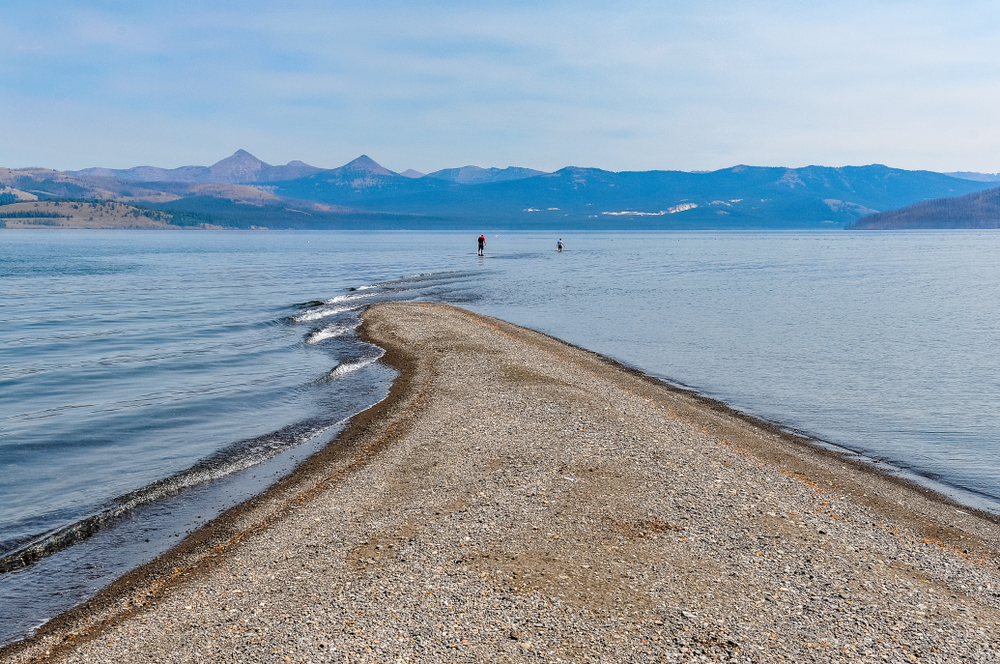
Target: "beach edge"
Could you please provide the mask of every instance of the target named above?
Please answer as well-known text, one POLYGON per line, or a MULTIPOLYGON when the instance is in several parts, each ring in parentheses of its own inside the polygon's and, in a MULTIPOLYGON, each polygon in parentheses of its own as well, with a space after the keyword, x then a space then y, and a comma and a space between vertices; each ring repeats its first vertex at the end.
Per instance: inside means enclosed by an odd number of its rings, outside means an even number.
POLYGON ((209 571, 221 562, 226 552, 257 533, 265 531, 340 475, 368 462, 388 439, 386 428, 392 419, 392 414, 413 397, 417 359, 404 348, 383 346, 368 336, 363 312, 357 333, 360 340, 377 345, 385 351, 379 362, 397 372, 384 399, 350 417, 346 427, 321 449, 305 459, 291 471, 259 494, 229 508, 188 535, 175 546, 117 579, 86 601, 53 617, 28 636, 0 647, 0 662, 16 658, 26 661, 57 655, 59 651, 84 643, 153 603, 172 587, 209 571), (346 466, 332 476, 327 471, 337 465, 346 466))
MULTIPOLYGON (((362 340, 379 345, 386 353, 380 361, 398 372, 385 399, 352 417, 347 427, 330 443, 262 493, 224 512, 167 552, 115 581, 88 601, 53 618, 31 636, 0 648, 0 659, 30 661, 76 647, 159 601, 170 588, 211 571, 245 540, 265 531, 340 477, 369 463, 385 446, 405 435, 410 422, 400 414, 421 395, 421 367, 430 359, 390 338, 373 338, 368 316, 387 306, 430 306, 419 303, 373 305, 365 310, 358 333, 362 340)), ((750 455, 805 482, 813 482, 840 493, 890 519, 908 524, 916 534, 933 526, 937 545, 973 556, 996 555, 998 516, 969 509, 938 493, 816 445, 808 438, 782 429, 780 425, 753 417, 721 402, 647 374, 638 369, 544 333, 450 305, 433 304, 449 308, 524 342, 533 338, 586 355, 597 364, 650 388, 674 393, 682 407, 677 414, 708 431, 735 450, 750 455), (976 533, 983 524, 991 524, 990 533, 976 533)))

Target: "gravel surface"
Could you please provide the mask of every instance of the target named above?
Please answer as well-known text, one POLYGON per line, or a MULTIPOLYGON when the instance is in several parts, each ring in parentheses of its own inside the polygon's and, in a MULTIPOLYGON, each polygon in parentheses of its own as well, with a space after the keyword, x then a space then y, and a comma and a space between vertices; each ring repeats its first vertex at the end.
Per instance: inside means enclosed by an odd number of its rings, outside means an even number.
POLYGON ((794 437, 541 334, 446 305, 390 302, 367 310, 363 334, 388 350, 386 359, 403 371, 388 399, 358 419, 340 443, 263 497, 225 516, 170 555, 124 579, 100 597, 43 629, 36 637, 0 653, 8 661, 110 662, 395 662, 399 661, 514 662, 888 661, 983 662, 1000 659, 998 556, 1000 529, 994 521, 805 445, 794 437))

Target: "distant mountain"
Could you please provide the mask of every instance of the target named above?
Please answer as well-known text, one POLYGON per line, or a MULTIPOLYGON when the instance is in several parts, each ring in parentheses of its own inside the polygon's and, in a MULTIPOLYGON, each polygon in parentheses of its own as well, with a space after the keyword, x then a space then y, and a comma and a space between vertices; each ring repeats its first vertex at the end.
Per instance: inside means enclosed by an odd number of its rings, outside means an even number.
POLYGON ((258 183, 290 180, 308 176, 315 173, 323 171, 324 169, 307 164, 300 160, 294 160, 284 165, 271 166, 267 165, 260 171, 256 180, 258 183))
POLYGON ((1000 173, 991 174, 987 173, 969 172, 961 171, 957 172, 945 173, 945 174, 956 178, 984 182, 1000 182, 1000 173))
POLYGON ((899 209, 863 217, 854 222, 849 228, 861 230, 943 229, 993 229, 1000 228, 1000 187, 956 197, 924 201, 899 209))
POLYGON ((207 179, 200 181, 231 184, 251 182, 256 182, 260 173, 270 166, 249 153, 241 149, 228 158, 224 159, 209 167, 206 174, 207 179))
POLYGON ((360 175, 361 177, 378 176, 399 177, 397 174, 385 168, 366 155, 362 155, 342 167, 324 171, 324 174, 330 177, 356 177, 360 175))
MULTIPOLYGON (((365 171, 377 175, 398 175, 413 179, 425 177, 423 173, 410 169, 400 174, 385 169, 365 155, 340 168, 334 169, 325 169, 309 165, 301 161, 293 161, 283 166, 273 166, 262 161, 241 148, 235 153, 211 166, 187 166, 171 169, 148 166, 142 166, 125 169, 89 168, 77 171, 66 171, 66 175, 106 177, 131 182, 167 182, 245 184, 278 182, 300 179, 324 172, 333 173, 328 179, 335 180, 346 171, 365 171)), ((447 169, 431 173, 430 177, 460 184, 476 184, 527 178, 543 174, 542 171, 517 167, 483 169, 476 166, 468 166, 460 168, 447 169)))
POLYGON ((388 173, 356 179, 326 171, 303 179, 275 183, 272 190, 278 195, 383 212, 431 215, 459 220, 477 219, 512 227, 554 227, 570 225, 599 228, 818 228, 841 227, 873 212, 897 208, 927 199, 968 193, 989 187, 986 183, 964 180, 926 171, 907 171, 879 165, 836 168, 812 166, 797 169, 742 166, 706 173, 672 171, 612 172, 590 168, 568 167, 552 173, 477 184, 460 184, 459 169, 450 169, 451 179, 429 176, 415 180, 388 173))
MULTIPOLYGON (((395 173, 383 167, 365 154, 343 166, 319 172, 304 178, 273 183, 270 188, 277 194, 288 198, 315 201, 330 204, 354 207, 360 201, 372 203, 367 209, 377 210, 379 200, 393 198, 402 193, 414 193, 425 192, 438 186, 436 181, 426 177, 414 178, 395 173)), ((418 210, 404 209, 403 214, 423 214, 418 210)))
POLYGON ((364 155, 339 168, 321 169, 296 161, 283 166, 271 166, 242 150, 210 167, 98 169, 62 173, 44 169, 0 170, 0 184, 9 187, 4 200, 16 198, 99 200, 151 206, 176 218, 230 226, 242 224, 288 228, 341 228, 350 218, 366 227, 423 228, 491 227, 513 229, 768 229, 840 228, 880 211, 894 210, 927 200, 960 196, 993 188, 997 184, 924 171, 908 171, 880 165, 835 168, 816 166, 798 168, 739 166, 711 172, 656 171, 614 172, 593 168, 567 167, 550 174, 519 167, 501 169, 470 167, 447 169, 421 177, 394 173, 364 155))
POLYGON ((345 165, 334 169, 324 170, 307 177, 281 183, 276 185, 285 189, 291 189, 299 191, 306 195, 292 196, 309 200, 322 200, 321 198, 308 195, 310 189, 320 190, 343 189, 352 191, 361 190, 380 190, 414 182, 415 179, 399 175, 383 167, 366 155, 363 155, 345 165))
POLYGON ((508 167, 503 169, 493 168, 483 168, 471 165, 465 167, 440 170, 429 174, 428 177, 440 179, 461 184, 478 184, 523 179, 545 174, 545 172, 522 167, 508 167))
POLYGON ((283 166, 273 166, 262 161, 246 151, 241 149, 228 158, 222 160, 211 166, 187 166, 171 169, 148 166, 142 166, 126 169, 89 168, 78 171, 65 171, 69 175, 76 175, 106 177, 132 182, 170 182, 235 184, 272 182, 302 178, 324 170, 307 164, 301 161, 293 161, 283 166))

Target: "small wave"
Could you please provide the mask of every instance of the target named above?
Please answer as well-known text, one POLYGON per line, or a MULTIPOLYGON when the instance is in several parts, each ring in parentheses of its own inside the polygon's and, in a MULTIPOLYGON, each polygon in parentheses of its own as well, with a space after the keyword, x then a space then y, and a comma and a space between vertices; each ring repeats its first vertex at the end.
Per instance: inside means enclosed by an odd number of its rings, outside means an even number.
POLYGON ((340 377, 354 372, 378 361, 381 356, 372 358, 347 363, 343 363, 334 368, 330 373, 331 376, 340 377))
MULTIPOLYGON (((368 293, 364 294, 353 294, 339 295, 324 301, 314 301, 307 303, 311 309, 290 319, 296 322, 308 322, 350 311, 359 309, 365 305, 361 303, 352 304, 360 300, 365 300, 377 296, 379 293, 368 293)), ((301 308, 301 305, 294 305, 301 308)))
POLYGON ((430 281, 450 281, 463 278, 473 274, 467 271, 454 270, 448 271, 421 273, 405 275, 398 280, 387 282, 386 285, 394 285, 405 286, 413 284, 419 284, 430 281))
POLYGON ((361 295, 349 294, 336 296, 327 300, 325 304, 333 304, 375 297, 376 293, 366 293, 361 295))
POLYGON ((352 332, 360 325, 360 321, 356 321, 350 324, 340 325, 334 325, 312 331, 306 338, 306 342, 310 344, 315 344, 327 339, 339 337, 343 336, 352 332))
POLYGON ((337 364, 334 368, 327 372, 320 380, 334 380, 355 372, 378 361, 385 353, 384 349, 378 348, 378 353, 371 356, 337 364))
POLYGON ((49 555, 89 538, 139 507, 258 465, 321 434, 347 420, 334 421, 315 419, 287 427, 272 433, 238 442, 207 457, 190 468, 114 499, 97 513, 73 523, 39 535, 7 554, 0 557, 0 574, 26 567, 49 555))
POLYGON ((304 313, 298 316, 291 317, 296 322, 309 322, 351 311, 359 310, 364 305, 353 305, 355 306, 331 307, 325 307, 304 313))
MULTIPOLYGON (((373 298, 389 296, 415 290, 424 289, 462 279, 473 273, 464 271, 442 271, 405 275, 397 279, 358 286, 349 288, 348 293, 335 296, 324 301, 311 301, 293 305, 299 308, 338 305, 373 298)), ((321 308, 293 318, 297 322, 312 320, 337 313, 344 310, 330 310, 321 308), (324 311, 331 313, 319 314, 324 311)))

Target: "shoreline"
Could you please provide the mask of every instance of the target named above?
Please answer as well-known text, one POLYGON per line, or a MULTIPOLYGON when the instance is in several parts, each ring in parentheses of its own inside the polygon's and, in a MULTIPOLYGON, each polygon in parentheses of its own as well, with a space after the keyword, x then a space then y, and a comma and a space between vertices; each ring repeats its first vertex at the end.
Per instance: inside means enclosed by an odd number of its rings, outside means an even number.
MULTIPOLYGON (((452 506, 450 515, 486 508, 487 497, 469 497, 483 470, 502 464, 490 472, 509 473, 512 462, 523 474, 540 481, 541 462, 534 469, 524 455, 534 454, 532 443, 522 441, 517 430, 499 436, 517 438, 522 459, 513 462, 502 460, 505 450, 515 448, 500 443, 496 435, 476 430, 463 411, 444 411, 449 417, 460 419, 472 433, 456 435, 424 418, 451 399, 471 404, 504 396, 490 391, 486 397, 454 386, 467 379, 451 365, 464 362, 463 353, 475 344, 506 354, 498 367, 493 368, 487 384, 510 392, 505 397, 537 409, 540 402, 580 421, 599 420, 603 439, 586 436, 587 427, 572 434, 562 428, 567 420, 557 418, 547 422, 535 433, 546 438, 540 441, 540 455, 551 447, 563 466, 580 466, 572 472, 572 486, 599 468, 582 468, 593 464, 599 467, 605 461, 591 454, 585 464, 567 444, 589 445, 611 458, 621 467, 605 479, 609 485, 587 483, 593 488, 575 497, 580 505, 568 507, 572 517, 559 527, 569 531, 590 519, 610 519, 617 540, 607 545, 618 551, 629 548, 651 560, 667 558, 688 571, 689 579, 673 582, 686 590, 683 597, 672 595, 665 579, 647 575, 650 588, 658 588, 653 602, 640 591, 622 592, 634 600, 630 606, 659 615, 659 620, 647 621, 654 633, 708 628, 683 614, 704 615, 704 605, 694 612, 687 596, 706 596, 705 579, 691 583, 700 574, 690 562, 684 563, 686 543, 724 538, 704 525, 680 518, 690 510, 706 511, 705 520, 734 518, 734 513, 722 513, 714 501, 724 494, 712 489, 712 502, 667 501, 665 496, 632 491, 643 485, 610 492, 607 486, 617 487, 622 476, 641 476, 650 471, 634 462, 621 448, 643 455, 660 473, 669 473, 671 464, 684 462, 687 473, 726 475, 724 467, 743 464, 744 475, 765 477, 761 482, 778 483, 801 504, 811 496, 827 496, 826 507, 835 506, 807 520, 805 512, 756 509, 764 493, 746 501, 755 506, 747 510, 729 504, 726 509, 756 523, 765 537, 729 537, 737 532, 735 524, 724 535, 751 548, 766 549, 757 543, 774 538, 781 540, 783 548, 794 548, 796 538, 805 537, 808 551, 832 540, 838 546, 851 548, 852 527, 887 551, 894 547, 906 549, 907 556, 917 556, 927 548, 928 558, 920 565, 906 564, 935 585, 951 589, 955 576, 927 573, 943 555, 969 575, 982 574, 990 592, 963 593, 961 602, 972 603, 990 630, 978 645, 993 653, 1000 605, 991 589, 999 589, 997 552, 1000 544, 998 518, 992 514, 977 514, 972 509, 956 507, 955 502, 899 478, 880 474, 864 463, 841 458, 838 454, 812 445, 803 437, 549 336, 443 304, 381 304, 365 312, 359 334, 387 351, 382 361, 399 371, 387 398, 351 419, 350 426, 333 442, 262 494, 229 510, 163 556, 125 576, 87 602, 49 622, 34 636, 0 649, 0 657, 13 661, 33 661, 48 651, 49 656, 84 657, 82 649, 102 651, 96 637, 110 638, 199 584, 217 584, 215 577, 230 569, 249 546, 258 546, 268 534, 291 528, 300 508, 303 512, 325 509, 331 499, 353 504, 355 509, 373 511, 366 506, 364 493, 351 487, 360 477, 375 477, 393 490, 383 490, 382 505, 359 523, 337 511, 341 524, 360 523, 369 529, 372 519, 392 520, 392 503, 414 503, 410 511, 421 514, 407 528, 397 527, 381 539, 400 549, 403 541, 413 542, 411 534, 431 528, 447 530, 439 509, 432 515, 421 501, 433 501, 438 507, 460 501, 461 507, 452 506), (609 503, 636 501, 647 503, 649 518, 637 513, 632 520, 616 520, 607 513, 606 504, 590 505, 591 492, 602 493, 609 503), (638 423, 627 415, 598 417, 590 394, 599 389, 608 400, 643 414, 638 423), (442 496, 428 497, 420 480, 444 480, 443 487, 466 487, 441 504, 442 496), (438 459, 424 474, 410 477, 400 454, 412 460, 438 459), (447 468, 439 468, 441 461, 460 466, 474 464, 472 469, 480 472, 456 475, 447 468), (668 460, 671 436, 683 442, 684 453, 668 460), (474 451, 465 448, 465 436, 473 437, 482 444, 474 451), (670 617, 650 606, 671 606, 670 617), (427 443, 442 444, 442 449, 430 452, 427 443), (392 469, 403 474, 407 483, 392 475, 392 469), (863 526, 858 518, 878 520, 863 526), (906 547, 890 540, 904 538, 906 547), (529 353, 529 360, 511 360, 529 353), (624 438, 613 435, 617 426, 624 438), (662 551, 651 543, 662 542, 662 551)), ((528 498, 518 495, 504 495, 507 510, 492 510, 493 521, 503 523, 501 530, 514 537, 489 538, 489 546, 480 545, 470 559, 464 543, 450 548, 461 558, 441 557, 439 561, 456 560, 449 576, 467 574, 470 563, 486 577, 507 574, 499 586, 502 594, 532 597, 533 590, 518 590, 518 574, 507 552, 497 549, 528 549, 514 555, 529 555, 522 577, 540 583, 538 587, 554 590, 537 570, 558 567, 570 586, 575 582, 586 590, 575 602, 591 612, 608 611, 608 600, 601 586, 577 578, 580 569, 571 570, 560 561, 574 556, 562 551, 571 537, 538 540, 538 532, 506 521, 519 507, 522 517, 532 515, 522 503, 528 498)), ((344 593, 343 579, 358 572, 351 562, 351 551, 370 553, 363 568, 390 554, 369 535, 347 545, 352 534, 336 528, 327 537, 344 541, 341 547, 314 545, 329 553, 328 563, 342 573, 336 591, 344 593)), ((520 660, 518 658, 537 655, 537 646, 525 648, 526 638, 514 638, 508 625, 506 634, 482 642, 492 655, 487 656, 470 649, 470 657, 520 660)), ((714 654, 738 657, 751 652, 753 638, 717 639, 728 628, 712 626, 714 654)), ((658 475, 647 479, 645 486, 660 481, 659 492, 683 486, 690 496, 706 490, 683 475, 665 484, 658 475)), ((498 415, 490 408, 481 416, 495 421, 500 432, 505 422, 524 414, 516 409, 498 415)), ((626 563, 610 559, 610 551, 587 550, 598 564, 610 569, 626 563)), ((751 493, 755 490, 737 483, 746 479, 738 472, 725 483, 751 493)), ((451 592, 454 600, 471 601, 464 590, 451 592)), ((405 557, 434 557, 431 550, 405 557)), ((843 598, 849 584, 841 585, 836 594, 843 598)), ((548 486, 549 493, 573 492, 548 486)), ((631 506, 619 505, 614 510, 631 511, 631 506)), ((715 561, 721 567, 729 563, 721 558, 715 561)), ((591 533, 600 540, 607 533, 591 533)), ((673 648, 680 653, 691 645, 673 648)), ((408 563, 398 568, 414 571, 408 563)), ((660 648, 664 656, 674 651, 660 648)), ((580 543, 577 557, 586 547, 580 543)), ((940 606, 948 610, 950 599, 940 606)))
MULTIPOLYGON (((332 476, 326 472, 331 465, 344 466, 350 455, 370 453, 375 450, 364 447, 364 439, 372 435, 371 430, 409 393, 412 376, 413 357, 399 349, 386 349, 380 361, 397 371, 387 396, 381 401, 351 417, 347 426, 329 443, 261 493, 228 509, 186 537, 174 547, 109 584, 89 600, 60 614, 44 624, 31 636, 0 647, 0 661, 28 655, 27 661, 34 661, 41 642, 55 642, 45 646, 46 654, 94 638, 96 631, 121 622, 174 585, 208 570, 224 552, 280 520, 299 504, 306 501, 328 481, 359 463, 356 458, 332 476)), ((358 335, 366 342, 362 324, 358 335)))
MULTIPOLYGON (((740 420, 784 441, 793 447, 802 446, 811 454, 831 458, 834 462, 846 465, 865 474, 871 474, 886 482, 899 485, 907 490, 921 494, 933 502, 948 506, 990 522, 1000 525, 1000 513, 974 507, 946 495, 930 486, 912 480, 905 476, 906 470, 891 463, 871 460, 863 453, 852 450, 789 427, 777 421, 767 420, 748 412, 733 407, 724 401, 707 396, 692 388, 649 374, 643 370, 537 330, 515 326, 592 356, 616 370, 628 373, 657 387, 674 392, 722 416, 740 420)), ((930 479, 931 483, 974 495, 979 495, 967 489, 941 484, 930 479)), ((767 453, 763 448, 755 452, 761 456, 767 453)))

